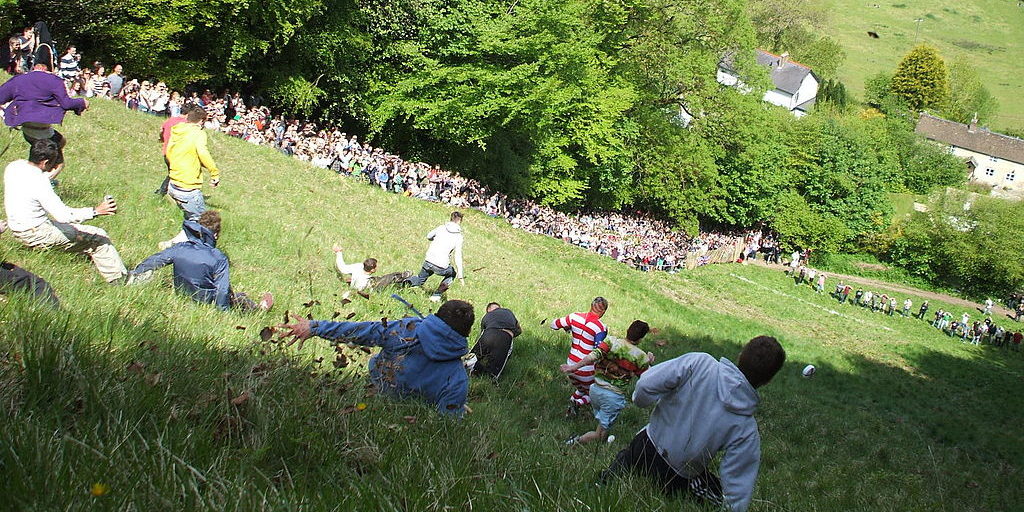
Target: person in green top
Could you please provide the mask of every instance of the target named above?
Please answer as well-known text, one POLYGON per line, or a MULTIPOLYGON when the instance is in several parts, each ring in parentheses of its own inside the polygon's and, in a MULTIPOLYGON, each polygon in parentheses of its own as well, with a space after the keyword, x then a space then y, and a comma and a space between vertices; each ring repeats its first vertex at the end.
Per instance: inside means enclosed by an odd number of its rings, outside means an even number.
POLYGON ((570 438, 565 444, 585 444, 596 440, 604 441, 619 415, 626 405, 628 389, 631 383, 650 367, 654 360, 653 354, 640 349, 636 345, 650 330, 648 323, 636 320, 627 328, 626 339, 609 336, 603 341, 588 355, 578 362, 561 365, 560 370, 565 373, 572 373, 582 366, 594 364, 596 369, 595 380, 590 389, 591 404, 595 418, 598 422, 597 428, 584 434, 570 438))

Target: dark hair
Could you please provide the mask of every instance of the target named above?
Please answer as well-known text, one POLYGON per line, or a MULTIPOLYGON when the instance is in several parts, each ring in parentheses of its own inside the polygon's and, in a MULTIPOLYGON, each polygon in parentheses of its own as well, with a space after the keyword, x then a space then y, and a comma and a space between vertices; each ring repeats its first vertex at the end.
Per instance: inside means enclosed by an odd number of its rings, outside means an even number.
POLYGON ((639 341, 649 333, 650 329, 649 325, 645 322, 637 320, 632 322, 628 328, 626 334, 626 338, 628 341, 635 342, 639 341))
POLYGON ((495 302, 491 302, 487 304, 486 309, 486 310, 490 310, 492 306, 496 306, 494 307, 499 308, 502 306, 499 303, 495 302))
POLYGON ((366 258, 363 263, 363 267, 364 271, 368 272, 373 270, 377 268, 378 261, 374 258, 366 258))
POLYGON ((754 388, 767 384, 781 368, 785 360, 786 354, 780 343, 774 337, 766 336, 757 336, 749 341, 742 350, 739 357, 737 366, 754 388))
POLYGON ((592 309, 598 309, 607 311, 608 307, 608 301, 603 297, 599 296, 594 298, 591 305, 592 309))
POLYGON ((449 300, 440 306, 435 315, 457 332, 462 335, 468 337, 470 333, 475 317, 472 305, 467 302, 459 300, 449 300))
POLYGON ((198 220, 198 223, 212 232, 215 237, 219 235, 221 228, 221 218, 219 212, 215 210, 207 210, 201 214, 198 220))
POLYGON ((194 108, 187 113, 187 122, 193 123, 202 122, 207 119, 207 114, 205 110, 201 108, 194 108))
POLYGON ((59 156, 59 147, 55 141, 48 139, 40 139, 33 142, 30 148, 29 155, 29 161, 38 164, 44 161, 56 162, 59 156))
POLYGON ((461 221, 463 218, 463 214, 458 211, 454 211, 456 212, 452 212, 450 216, 450 220, 453 222, 461 221))

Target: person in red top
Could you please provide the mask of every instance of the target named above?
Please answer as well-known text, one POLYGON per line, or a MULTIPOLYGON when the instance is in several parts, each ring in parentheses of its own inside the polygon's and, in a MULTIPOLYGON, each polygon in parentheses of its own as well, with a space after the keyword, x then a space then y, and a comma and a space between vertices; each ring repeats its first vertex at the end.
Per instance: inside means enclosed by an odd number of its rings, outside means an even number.
MULTIPOLYGON (((174 126, 187 120, 187 116, 190 110, 194 108, 200 108, 195 106, 191 106, 181 109, 180 116, 174 116, 169 118, 162 124, 159 138, 162 142, 162 154, 163 154, 168 173, 169 174, 170 164, 167 158, 167 149, 171 135, 171 130, 174 126)), ((167 194, 169 182, 169 175, 165 175, 165 177, 160 187, 153 193, 161 197, 167 194)))
POLYGON ((1012 335, 1012 344, 1013 344, 1011 348, 1016 351, 1019 351, 1024 336, 1021 331, 1018 331, 1012 335))
MULTIPOLYGON (((590 311, 586 313, 572 313, 564 317, 556 319, 551 324, 552 329, 562 329, 572 334, 573 342, 566 363, 571 364, 580 362, 592 352, 598 344, 602 342, 607 335, 607 328, 600 320, 607 310, 609 301, 602 297, 596 297, 592 302, 590 311)), ((589 389, 594 380, 595 369, 592 363, 577 367, 573 372, 568 374, 569 379, 576 389, 570 397, 569 406, 566 412, 567 416, 575 416, 578 412, 579 407, 590 403, 589 389)))

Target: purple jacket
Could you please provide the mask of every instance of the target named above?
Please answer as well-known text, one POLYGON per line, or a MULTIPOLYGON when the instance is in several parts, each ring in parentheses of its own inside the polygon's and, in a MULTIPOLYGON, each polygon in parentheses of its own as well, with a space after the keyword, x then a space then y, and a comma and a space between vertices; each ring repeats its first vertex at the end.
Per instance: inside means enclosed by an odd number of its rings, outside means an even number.
POLYGON ((63 80, 57 76, 44 71, 33 71, 25 74, 15 76, 0 86, 0 104, 11 102, 4 112, 6 126, 16 127, 28 122, 47 124, 61 124, 66 111, 72 111, 80 115, 86 106, 85 100, 69 98, 63 80))

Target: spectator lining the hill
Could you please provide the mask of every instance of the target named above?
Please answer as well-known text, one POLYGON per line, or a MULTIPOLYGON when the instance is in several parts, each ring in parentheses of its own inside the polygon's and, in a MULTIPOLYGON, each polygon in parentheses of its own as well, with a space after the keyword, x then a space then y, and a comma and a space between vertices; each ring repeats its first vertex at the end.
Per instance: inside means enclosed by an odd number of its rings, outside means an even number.
POLYGON ((298 341, 300 350, 305 340, 315 335, 336 344, 351 343, 369 347, 381 347, 380 352, 369 361, 369 378, 379 392, 395 398, 418 397, 435 406, 439 414, 460 417, 465 413, 469 380, 461 359, 467 352, 467 337, 470 333, 474 319, 473 306, 464 301, 450 300, 441 305, 437 312, 424 318, 407 317, 400 320, 363 322, 342 322, 309 320, 292 314, 295 323, 276 326, 280 338, 293 338, 289 344, 298 341))
POLYGON ((640 376, 633 394, 633 402, 640 407, 654 407, 648 423, 617 456, 601 478, 635 471, 653 479, 669 494, 684 493, 700 501, 727 508, 734 512, 745 512, 750 505, 760 465, 760 438, 754 414, 760 400, 756 389, 771 381, 785 361, 785 351, 774 337, 759 336, 744 345, 736 365, 724 357, 718 360, 705 353, 690 353, 654 366, 640 376), (724 451, 720 466, 721 480, 707 467, 717 454, 724 451))
POLYGON ((133 284, 147 281, 154 271, 168 265, 173 265, 174 287, 197 302, 212 303, 220 310, 237 309, 245 312, 266 311, 272 307, 274 297, 269 293, 264 293, 258 305, 243 293, 234 293, 230 284, 230 267, 228 257, 215 245, 221 229, 221 219, 218 211, 210 210, 201 214, 197 220, 185 220, 182 227, 187 239, 151 256, 139 264, 131 273, 129 282, 133 284))
POLYGON ((4 175, 4 203, 9 227, 14 237, 26 246, 38 249, 56 248, 71 252, 82 252, 89 256, 99 272, 107 282, 116 282, 126 275, 126 270, 121 258, 106 232, 101 228, 80 224, 101 215, 115 215, 117 206, 111 199, 106 199, 94 208, 68 208, 54 191, 51 180, 58 175, 62 167, 55 164, 61 151, 53 140, 44 139, 33 142, 28 160, 17 160, 7 166, 4 175))

